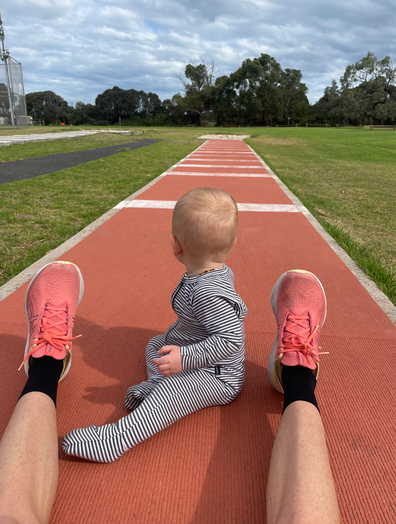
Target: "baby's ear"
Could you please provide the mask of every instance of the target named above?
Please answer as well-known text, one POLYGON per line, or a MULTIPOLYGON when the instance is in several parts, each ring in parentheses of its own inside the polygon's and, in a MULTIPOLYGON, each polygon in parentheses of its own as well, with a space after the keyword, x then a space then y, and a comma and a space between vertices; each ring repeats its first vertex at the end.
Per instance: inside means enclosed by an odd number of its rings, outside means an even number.
POLYGON ((182 252, 182 248, 176 236, 172 234, 170 236, 170 240, 172 248, 173 253, 175 256, 176 258, 182 252))

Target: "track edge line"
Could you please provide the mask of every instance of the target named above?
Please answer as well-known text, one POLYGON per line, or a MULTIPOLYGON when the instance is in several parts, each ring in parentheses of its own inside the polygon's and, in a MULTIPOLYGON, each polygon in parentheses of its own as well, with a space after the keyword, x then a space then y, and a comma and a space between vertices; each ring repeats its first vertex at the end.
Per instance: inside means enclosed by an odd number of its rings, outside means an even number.
POLYGON ((357 264, 323 227, 303 204, 279 178, 263 160, 253 149, 250 145, 246 144, 257 157, 268 171, 279 186, 296 206, 297 206, 314 228, 322 237, 349 269, 363 286, 369 294, 391 321, 396 325, 396 307, 376 284, 357 264))
MULTIPOLYGON (((121 210, 113 207, 100 217, 80 231, 75 235, 54 249, 32 264, 27 268, 0 287, 0 303, 29 280, 43 266, 56 260, 80 242, 121 210)), ((125 199, 129 201, 133 200, 160 180, 169 173, 185 159, 203 146, 209 140, 206 140, 187 156, 180 160, 154 179, 125 199)))

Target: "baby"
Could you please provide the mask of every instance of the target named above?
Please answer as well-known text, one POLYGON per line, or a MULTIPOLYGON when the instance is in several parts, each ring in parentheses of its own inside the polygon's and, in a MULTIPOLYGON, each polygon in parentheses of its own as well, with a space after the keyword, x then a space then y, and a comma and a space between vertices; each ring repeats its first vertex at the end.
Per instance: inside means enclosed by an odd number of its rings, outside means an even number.
POLYGON ((64 437, 63 448, 66 453, 95 461, 108 463, 116 460, 133 447, 188 414, 206 407, 226 404, 234 400, 241 390, 244 382, 245 338, 243 321, 248 309, 235 291, 233 272, 223 263, 236 241, 238 221, 238 210, 235 202, 229 194, 222 190, 207 188, 197 188, 187 193, 177 202, 173 212, 171 244, 174 255, 187 268, 171 297, 171 305, 179 319, 164 334, 152 338, 146 347, 146 357, 148 380, 127 390, 124 406, 133 411, 115 423, 73 430, 64 437))

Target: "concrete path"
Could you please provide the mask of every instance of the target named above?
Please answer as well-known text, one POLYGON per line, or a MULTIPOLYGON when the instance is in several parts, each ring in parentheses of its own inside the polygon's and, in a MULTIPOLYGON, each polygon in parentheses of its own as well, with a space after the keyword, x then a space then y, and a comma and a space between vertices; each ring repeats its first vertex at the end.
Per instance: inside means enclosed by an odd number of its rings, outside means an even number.
MULTIPOLYGON (((100 130, 90 131, 77 131, 57 132, 53 132, 38 134, 15 135, 1 136, 0 134, 0 147, 15 144, 30 142, 36 142, 54 140, 65 138, 73 138, 92 135, 102 132, 120 134, 125 135, 129 135, 132 133, 129 131, 107 130, 100 130)), ((136 132, 132 134, 141 134, 141 132, 136 132)))

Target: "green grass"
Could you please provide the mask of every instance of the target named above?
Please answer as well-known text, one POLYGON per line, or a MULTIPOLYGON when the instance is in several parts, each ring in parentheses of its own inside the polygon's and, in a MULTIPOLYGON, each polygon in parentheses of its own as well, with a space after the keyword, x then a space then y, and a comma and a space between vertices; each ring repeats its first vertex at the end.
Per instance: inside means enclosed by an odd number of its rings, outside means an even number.
MULTIPOLYGON (((246 141, 270 166, 279 177, 299 198, 337 241, 371 277, 396 305, 396 132, 381 130, 334 128, 140 128, 145 130, 144 138, 159 138, 164 141, 148 147, 123 153, 51 175, 47 175, 34 179, 0 185, 0 286, 33 262, 80 230, 196 148, 203 142, 197 139, 201 134, 220 133, 252 134, 252 138, 246 141)), ((42 143, 18 145, 0 148, 0 160, 25 158, 75 150, 87 149, 131 141, 138 137, 108 134, 42 143)), ((34 128, 26 131, 35 132, 39 129, 45 132, 49 128, 34 128)), ((58 127, 53 131, 65 131, 58 127)))
POLYGON ((247 141, 336 240, 396 305, 396 133, 378 130, 286 128, 254 131, 252 138, 247 141))

